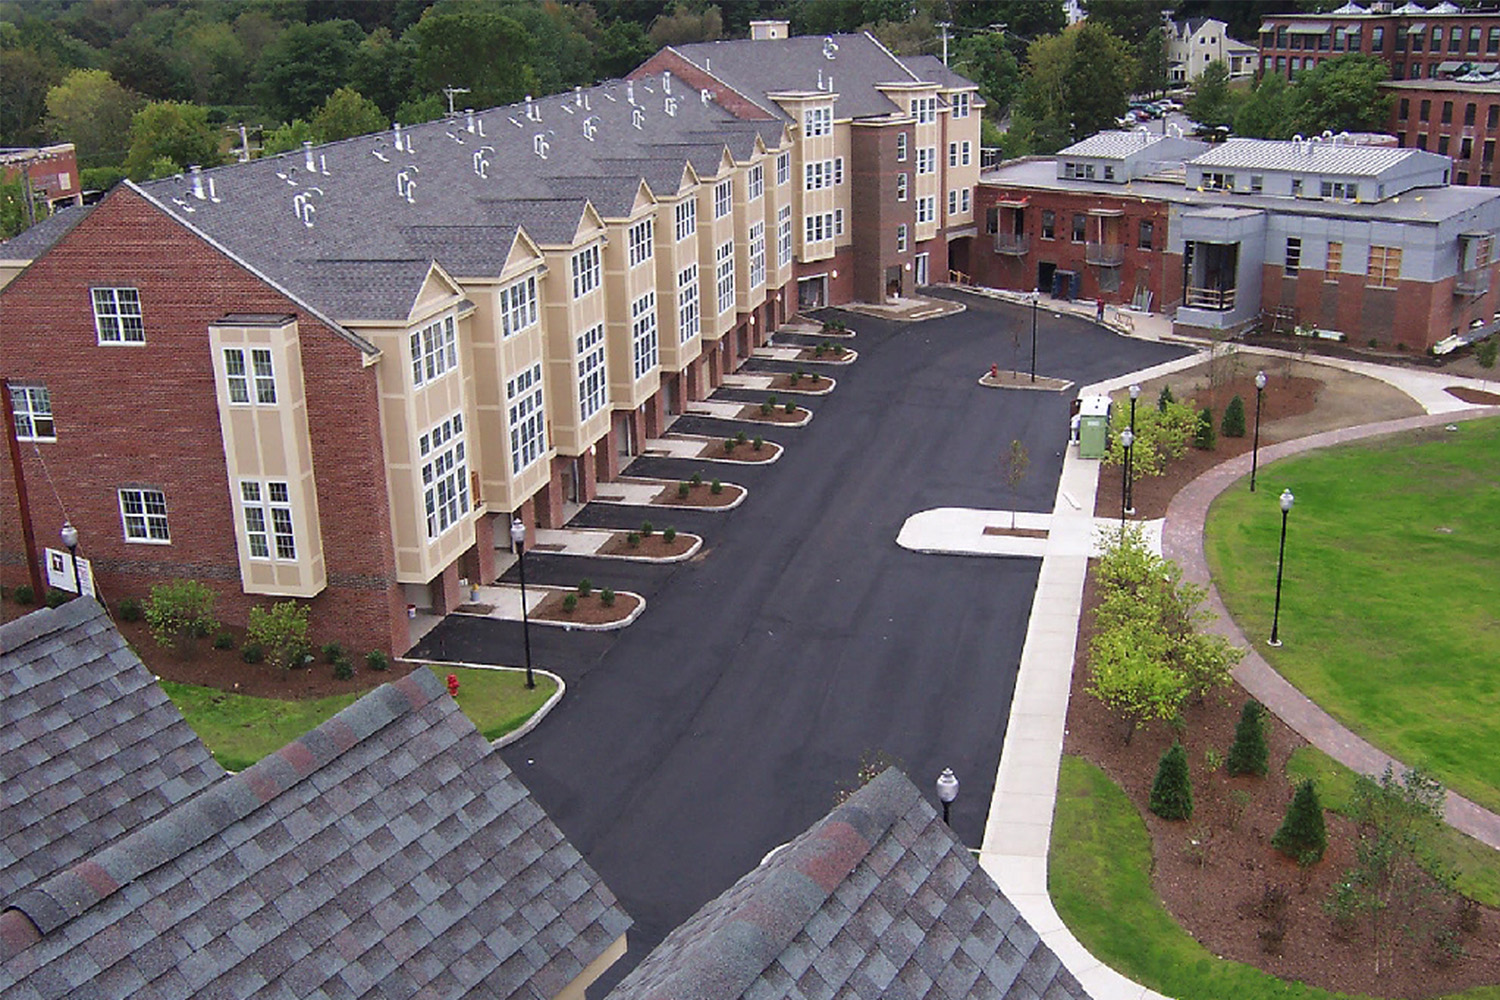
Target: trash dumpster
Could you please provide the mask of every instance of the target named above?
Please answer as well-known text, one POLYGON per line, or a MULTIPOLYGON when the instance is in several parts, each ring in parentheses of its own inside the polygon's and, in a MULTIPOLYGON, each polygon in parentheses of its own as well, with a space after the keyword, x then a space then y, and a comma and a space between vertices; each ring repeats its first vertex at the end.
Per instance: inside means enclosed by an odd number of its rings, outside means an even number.
POLYGON ((1092 459, 1102 459, 1107 451, 1111 402, 1108 396, 1098 395, 1080 397, 1079 404, 1077 437, 1080 457, 1092 459))

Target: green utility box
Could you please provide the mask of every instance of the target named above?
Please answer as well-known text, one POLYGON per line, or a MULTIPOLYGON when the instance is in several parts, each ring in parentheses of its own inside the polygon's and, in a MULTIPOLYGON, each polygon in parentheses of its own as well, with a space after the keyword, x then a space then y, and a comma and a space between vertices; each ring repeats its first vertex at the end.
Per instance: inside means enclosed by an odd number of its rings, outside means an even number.
POLYGON ((1081 396, 1078 401, 1078 427, 1076 437, 1079 444, 1079 457, 1090 459, 1102 459, 1107 451, 1111 403, 1109 396, 1081 396))

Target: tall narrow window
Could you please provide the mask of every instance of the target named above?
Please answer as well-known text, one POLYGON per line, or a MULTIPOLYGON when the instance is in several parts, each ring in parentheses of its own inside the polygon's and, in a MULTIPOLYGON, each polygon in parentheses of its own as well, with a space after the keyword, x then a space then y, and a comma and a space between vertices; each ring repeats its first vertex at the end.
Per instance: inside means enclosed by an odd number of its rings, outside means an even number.
POLYGON ((749 283, 751 290, 764 284, 766 276, 766 269, 765 222, 757 221, 749 228, 749 283))
POLYGON ((727 179, 714 186, 714 216, 716 220, 729 215, 732 207, 732 182, 727 179))
POLYGON ((1284 273, 1288 276, 1295 276, 1300 272, 1301 252, 1301 239, 1296 237, 1288 237, 1285 244, 1284 267, 1284 273))
POLYGON ((630 227, 628 231, 628 265, 633 268, 652 258, 653 254, 654 232, 654 219, 647 218, 630 227))
POLYGON ((571 259, 573 298, 578 299, 591 292, 599 286, 601 276, 599 246, 595 244, 575 253, 571 259))
POLYGON ((296 560, 296 545, 288 483, 275 481, 242 480, 240 484, 242 509, 248 545, 252 559, 296 560))
POLYGON ((1371 245, 1367 273, 1368 284, 1382 288, 1396 288, 1398 284, 1402 254, 1402 249, 1398 247, 1375 246, 1371 245))
POLYGON ((896 184, 896 200, 902 202, 908 200, 909 175, 905 172, 896 173, 895 186, 896 184))
POLYGON ((735 291, 734 282, 734 265, 733 240, 720 244, 715 251, 716 272, 717 312, 721 315, 733 308, 735 291))
POLYGON ((507 402, 510 434, 511 475, 516 475, 536 461, 546 450, 541 363, 529 368, 507 381, 507 402))
POLYGON ((532 275, 502 290, 500 294, 501 304, 503 337, 509 337, 535 324, 538 320, 538 306, 536 277, 532 275))
POLYGON ((778 186, 785 185, 790 181, 791 171, 791 156, 789 152, 783 152, 777 155, 776 164, 776 182, 778 186))
POLYGON ((467 466, 463 417, 456 413, 419 437, 419 447, 428 537, 433 540, 456 525, 469 510, 469 478, 467 466))
POLYGON ((750 168, 747 174, 747 199, 752 202, 762 197, 764 192, 764 173, 762 165, 756 164, 750 168))
POLYGON ((659 364, 658 330, 655 291, 645 293, 631 304, 633 373, 635 379, 639 380, 659 364))
POLYGON ((793 239, 792 214, 790 206, 783 206, 778 209, 778 266, 783 268, 791 264, 793 249, 793 239))
MULTIPOLYGON (((679 272, 677 277, 678 327, 679 344, 686 343, 700 333, 700 311, 698 266, 695 262, 679 272)), ((787 208, 788 220, 789 225, 789 208, 787 208)))
POLYGON ((674 233, 676 241, 680 242, 696 232, 696 202, 690 197, 675 205, 675 226, 674 233))
POLYGON ((602 322, 585 331, 576 338, 578 365, 578 381, 580 412, 580 420, 586 421, 603 408, 606 400, 605 340, 604 327, 602 322))
POLYGON ((44 386, 16 386, 10 387, 16 428, 16 440, 21 441, 56 441, 56 436, 49 390, 44 386))
POLYGON ((908 146, 909 142, 907 133, 903 132, 896 134, 896 160, 899 162, 905 162, 908 157, 908 146))
POLYGON ((1325 268, 1325 280, 1337 280, 1337 276, 1342 267, 1342 260, 1343 246, 1342 242, 1330 241, 1327 245, 1325 268))

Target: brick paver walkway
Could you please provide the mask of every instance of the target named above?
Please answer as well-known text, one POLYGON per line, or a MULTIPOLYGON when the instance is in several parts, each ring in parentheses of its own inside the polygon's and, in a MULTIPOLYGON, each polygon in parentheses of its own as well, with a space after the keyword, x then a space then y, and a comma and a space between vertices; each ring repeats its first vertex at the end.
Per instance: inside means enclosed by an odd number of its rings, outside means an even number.
MULTIPOLYGON (((1209 576, 1204 547, 1204 528, 1208 509, 1213 499, 1250 470, 1251 454, 1246 453, 1207 471, 1178 492, 1168 507, 1162 541, 1164 555, 1182 565, 1184 578, 1207 587, 1210 606, 1219 617, 1212 628, 1249 651, 1235 672, 1235 679, 1253 696, 1314 746, 1356 771, 1378 777, 1389 763, 1399 772, 1404 766, 1351 732, 1280 676, 1259 654, 1259 643, 1247 639, 1234 624, 1209 576)), ((1419 416, 1334 430, 1261 448, 1261 466, 1287 456, 1351 441, 1496 414, 1495 407, 1419 416)), ((1500 816, 1449 790, 1444 812, 1449 825, 1496 849, 1500 849, 1500 816)))

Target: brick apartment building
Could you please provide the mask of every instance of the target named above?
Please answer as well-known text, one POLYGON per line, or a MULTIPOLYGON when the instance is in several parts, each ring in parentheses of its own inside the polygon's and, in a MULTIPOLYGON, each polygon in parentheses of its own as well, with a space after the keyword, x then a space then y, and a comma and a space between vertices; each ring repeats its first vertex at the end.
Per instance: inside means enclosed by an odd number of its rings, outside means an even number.
POLYGON ((45 203, 48 211, 55 211, 65 207, 81 205, 83 196, 74 143, 61 143, 42 147, 0 148, 0 182, 9 183, 24 175, 35 201, 45 203))
POLYGON ((1385 2, 1362 7, 1350 2, 1326 14, 1279 14, 1262 17, 1259 40, 1261 73, 1273 72, 1288 77, 1319 62, 1351 52, 1361 52, 1388 63, 1392 80, 1437 79, 1457 72, 1465 64, 1500 63, 1500 11, 1465 10, 1445 1, 1429 8, 1410 2, 1400 5, 1385 2))
POLYGON ((1500 181, 1500 174, 1495 167, 1496 140, 1500 138, 1500 77, 1480 78, 1476 76, 1454 79, 1391 81, 1384 86, 1393 97, 1390 128, 1401 146, 1431 151, 1451 157, 1454 165, 1453 183, 1461 185, 1491 186, 1500 181))
MULTIPOLYGON (((145 593, 154 582, 186 576, 214 586, 224 620, 243 623, 251 605, 293 598, 307 600, 315 633, 362 648, 408 649, 407 605, 444 615, 464 599, 460 580, 492 581, 508 562, 508 522, 558 527, 691 401, 707 395, 797 308, 903 292, 919 281, 919 244, 940 274, 978 177, 978 121, 970 83, 897 60, 866 35, 781 39, 720 43, 715 69, 739 52, 783 66, 800 90, 771 98, 753 115, 736 94, 658 69, 629 80, 141 185, 124 183, 97 206, 64 212, 0 246, 0 353, 12 392, 35 535, 46 545, 70 519, 107 600, 145 593), (932 223, 895 218, 922 197, 932 223), (815 71, 840 72, 840 91, 814 87, 815 71), (928 170, 898 182, 895 166, 920 162, 928 170), (939 191, 951 190, 955 212, 941 216, 939 191), (873 119, 851 122, 841 100, 873 119)), ((0 567, 8 584, 26 577, 18 518, 0 524, 0 567)), ((18 510, 9 455, 0 460, 0 504, 18 510)))
POLYGON ((1069 297, 1093 298, 1171 313, 1177 326, 1200 333, 1238 332, 1259 325, 1296 326, 1372 346, 1422 351, 1451 336, 1477 339, 1500 326, 1500 299, 1494 289, 1494 234, 1500 226, 1500 192, 1450 185, 1450 160, 1421 150, 1353 145, 1341 139, 1283 142, 1237 139, 1213 147, 1174 136, 1119 132, 1096 135, 1049 157, 1010 162, 983 175, 976 200, 989 239, 974 272, 976 283, 1020 291, 1041 287, 1069 297))

